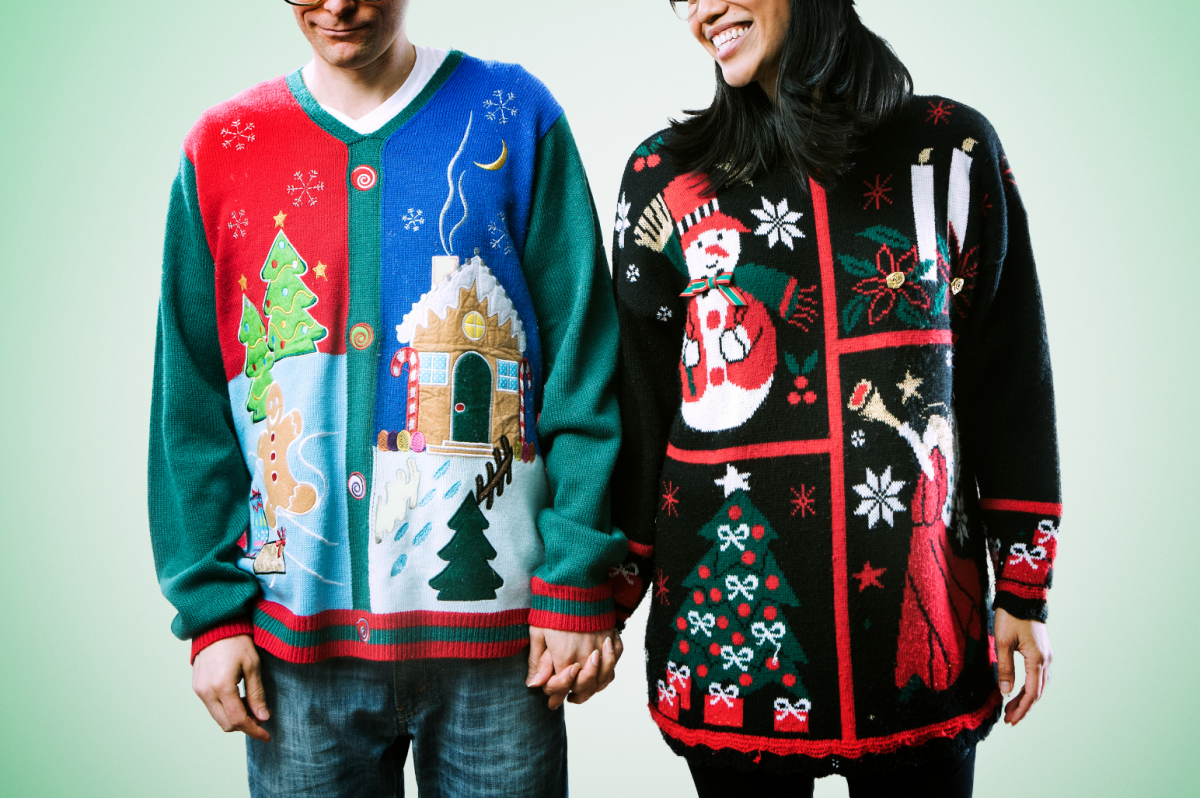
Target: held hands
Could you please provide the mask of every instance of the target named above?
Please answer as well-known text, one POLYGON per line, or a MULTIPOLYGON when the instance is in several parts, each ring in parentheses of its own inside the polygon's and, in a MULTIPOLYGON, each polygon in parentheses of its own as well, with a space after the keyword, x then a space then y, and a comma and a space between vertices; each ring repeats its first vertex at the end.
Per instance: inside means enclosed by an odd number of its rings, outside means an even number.
POLYGON ((583 703, 596 693, 606 688, 615 678, 614 670, 624 648, 616 630, 587 633, 567 632, 530 626, 529 665, 527 687, 541 687, 550 698, 549 707, 555 711, 565 700, 574 703, 583 703))
POLYGON ((259 724, 270 718, 260 673, 260 660, 252 638, 248 635, 238 635, 212 643, 197 654, 193 663, 192 687, 218 725, 226 732, 240 731, 253 738, 265 742, 270 742, 270 734, 259 724), (239 695, 238 683, 245 680, 246 698, 239 695))
POLYGON ((1035 702, 1041 698, 1049 680, 1051 660, 1053 656, 1045 624, 1037 621, 1018 620, 1002 609, 997 609, 995 613, 994 631, 998 663, 998 671, 1001 692, 1006 696, 1011 693, 1015 685, 1014 651, 1018 651, 1024 660, 1025 680, 1020 692, 1006 705, 1003 721, 1015 726, 1025 717, 1035 702))

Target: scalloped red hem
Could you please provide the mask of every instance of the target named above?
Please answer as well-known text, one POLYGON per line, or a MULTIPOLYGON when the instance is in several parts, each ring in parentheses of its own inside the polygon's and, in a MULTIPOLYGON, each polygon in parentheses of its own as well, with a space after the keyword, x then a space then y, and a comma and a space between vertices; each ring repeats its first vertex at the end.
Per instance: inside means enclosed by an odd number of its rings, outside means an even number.
POLYGON ((903 747, 917 746, 936 738, 952 738, 962 732, 977 729, 995 713, 1003 697, 997 689, 982 708, 974 712, 939 723, 888 736, 847 741, 841 740, 815 740, 772 738, 706 730, 685 727, 661 714, 653 704, 648 705, 652 718, 664 733, 688 746, 704 746, 714 750, 729 749, 745 754, 766 752, 778 755, 803 755, 815 758, 838 756, 854 759, 867 754, 886 754, 893 753, 903 747))

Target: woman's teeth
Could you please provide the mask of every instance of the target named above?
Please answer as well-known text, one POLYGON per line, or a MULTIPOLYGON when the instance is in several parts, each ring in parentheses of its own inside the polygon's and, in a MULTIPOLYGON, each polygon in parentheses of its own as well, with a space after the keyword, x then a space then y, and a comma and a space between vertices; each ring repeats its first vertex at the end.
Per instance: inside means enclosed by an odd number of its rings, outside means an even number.
POLYGON ((723 31, 713 38, 712 42, 715 47, 720 48, 727 43, 741 37, 748 29, 748 27, 735 27, 723 31))

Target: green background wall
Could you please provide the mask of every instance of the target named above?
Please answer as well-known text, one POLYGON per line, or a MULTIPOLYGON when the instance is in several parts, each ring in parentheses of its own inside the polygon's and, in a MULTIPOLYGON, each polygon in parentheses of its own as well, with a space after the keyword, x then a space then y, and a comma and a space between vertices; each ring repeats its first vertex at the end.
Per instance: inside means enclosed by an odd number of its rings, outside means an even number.
MULTIPOLYGON (((204 108, 307 61, 307 48, 280 0, 63 2, 5 4, 0 69, 0 314, 7 334, 0 353, 0 784, 1 796, 201 796, 246 794, 241 739, 220 733, 190 691, 186 648, 167 631, 172 611, 157 591, 145 526, 144 461, 159 260, 167 196, 183 135, 204 108)), ((906 59, 921 92, 944 94, 983 110, 1002 134, 1032 219, 1055 359, 1067 510, 1050 619, 1056 657, 1049 694, 1020 729, 999 728, 980 750, 977 795, 1191 796, 1200 792, 1195 588, 1198 485, 1198 273, 1196 209, 1200 4, 1190 0, 1136 3, 1026 0, 859 0, 863 16, 906 59)), ((410 34, 419 43, 458 47, 478 56, 521 61, 553 89, 572 120, 603 219, 611 220, 620 172, 629 149, 682 108, 707 104, 713 68, 661 0, 570 3, 559 0, 413 0, 410 34)), ((683 765, 660 743, 643 707, 639 618, 615 687, 583 708, 570 708, 572 791, 575 796, 691 794, 683 765)), ((818 794, 846 794, 841 781, 826 780, 818 794)))

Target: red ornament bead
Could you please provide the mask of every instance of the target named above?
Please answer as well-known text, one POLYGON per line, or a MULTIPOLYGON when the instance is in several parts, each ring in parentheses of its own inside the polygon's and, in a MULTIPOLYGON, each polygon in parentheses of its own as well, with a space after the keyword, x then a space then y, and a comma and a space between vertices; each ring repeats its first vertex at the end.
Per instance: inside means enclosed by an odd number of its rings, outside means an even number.
POLYGON ((732 644, 740 646, 745 642, 745 637, 740 633, 734 633, 732 636, 732 644))
POLYGON ((698 666, 697 671, 698 676, 702 678, 706 677, 708 673, 708 669, 707 666, 702 664, 702 665, 698 666))
POLYGON ((716 588, 710 589, 709 597, 713 603, 718 603, 721 601, 722 597, 721 591, 716 588))
POLYGON ((717 618, 717 625, 720 629, 725 630, 728 626, 728 618, 723 615, 717 618))
POLYGON ((770 575, 766 581, 766 585, 769 590, 774 590, 778 588, 779 584, 779 578, 775 575, 770 575))
POLYGON ((765 533, 765 529, 763 525, 754 525, 752 528, 752 535, 755 540, 760 540, 764 537, 765 533))
POLYGON ((710 569, 706 566, 700 566, 698 573, 701 579, 708 579, 711 574, 710 569))
MULTIPOLYGON (((768 620, 774 620, 777 616, 777 609, 773 606, 769 606, 764 609, 763 613, 764 617, 768 620)), ((683 621, 682 617, 680 620, 683 621)))
POLYGON ((704 595, 702 591, 698 590, 694 592, 693 597, 694 602, 698 605, 702 605, 704 602, 704 595))
POLYGON ((796 681, 796 677, 792 674, 785 674, 782 679, 783 684, 789 688, 795 685, 796 681))
POLYGON ((742 556, 741 559, 744 564, 748 566, 753 565, 756 560, 756 554, 752 551, 745 551, 742 556))
POLYGON ((746 687, 750 686, 752 682, 752 677, 748 673, 744 673, 739 676, 739 682, 741 686, 746 687))
POLYGON ((795 387, 799 389, 803 389, 807 387, 808 383, 808 379, 804 376, 800 376, 794 381, 795 387))
POLYGON ((779 666, 779 662, 778 657, 772 657, 766 661, 766 666, 769 670, 773 671, 778 670, 779 666))
POLYGON ((681 653, 686 654, 689 652, 690 646, 687 640, 681 640, 679 646, 681 653))
POLYGON ((646 158, 646 166, 652 168, 657 166, 661 162, 661 158, 657 153, 652 154, 646 158))
POLYGON ((720 653, 720 646, 715 642, 710 645, 709 650, 710 654, 717 657, 720 653))
POLYGON ((677 618, 677 628, 684 631, 687 627, 687 621, 682 617, 677 618))
POLYGON ((742 515, 742 510, 740 506, 735 505, 730 508, 728 513, 730 518, 735 521, 739 520, 742 515))
POLYGON ((750 606, 746 603, 741 603, 738 608, 738 614, 742 617, 748 617, 751 612, 750 606))

